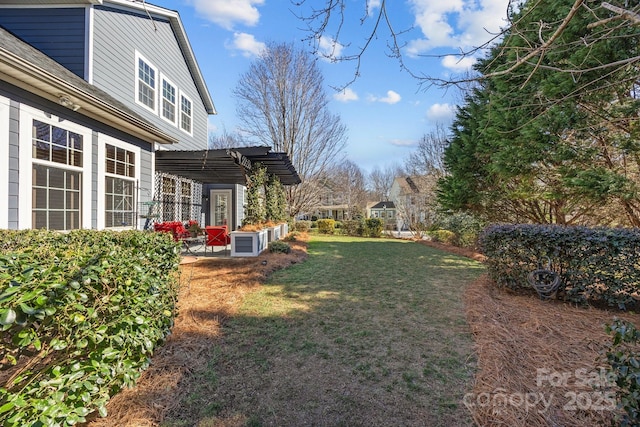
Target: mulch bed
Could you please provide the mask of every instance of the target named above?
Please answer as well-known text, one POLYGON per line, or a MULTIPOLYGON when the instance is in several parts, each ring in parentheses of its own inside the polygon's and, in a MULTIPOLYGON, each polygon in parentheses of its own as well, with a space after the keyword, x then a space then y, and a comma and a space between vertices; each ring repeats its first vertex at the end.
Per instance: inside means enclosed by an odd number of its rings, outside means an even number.
POLYGON ((159 347, 153 357, 151 366, 143 373, 135 388, 123 390, 111 399, 107 407, 109 415, 105 418, 95 418, 86 425, 93 427, 133 427, 158 426, 168 414, 180 410, 178 396, 188 395, 192 384, 189 380, 189 375, 208 363, 212 349, 219 342, 221 323, 236 312, 246 294, 261 284, 273 272, 304 260, 307 255, 307 235, 301 235, 298 241, 288 242, 292 249, 289 254, 265 252, 254 258, 200 258, 195 262, 191 259, 181 265, 181 289, 179 299, 178 312, 172 332, 165 344, 159 347))
MULTIPOLYGON (((515 294, 496 287, 484 276, 467 286, 465 294, 466 316, 474 337, 477 362, 477 371, 473 388, 465 397, 465 402, 478 426, 567 426, 608 425, 613 413, 607 401, 599 398, 611 393, 598 368, 603 365, 605 350, 610 341, 603 327, 617 316, 640 324, 640 315, 578 307, 555 301, 541 301, 534 292, 530 295, 515 294), (597 403, 603 410, 593 410, 597 403)), ((182 288, 179 303, 179 313, 172 333, 165 344, 158 349, 148 370, 143 373, 135 388, 122 391, 108 405, 109 417, 92 419, 89 426, 158 426, 168 416, 181 410, 175 397, 190 393, 189 375, 208 362, 213 347, 220 337, 220 328, 223 321, 234 314, 248 292, 252 292, 274 271, 305 260, 306 254, 306 237, 291 243, 291 254, 263 254, 256 258, 230 259, 205 259, 181 265, 182 288)), ((471 250, 422 241, 420 243, 482 261, 482 256, 471 250)))

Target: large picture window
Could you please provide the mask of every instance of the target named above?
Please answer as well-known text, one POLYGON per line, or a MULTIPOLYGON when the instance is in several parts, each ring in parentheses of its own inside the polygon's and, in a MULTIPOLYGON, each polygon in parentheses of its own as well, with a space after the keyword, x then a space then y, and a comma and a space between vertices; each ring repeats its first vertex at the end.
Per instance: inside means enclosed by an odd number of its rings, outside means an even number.
POLYGON ((38 229, 43 228, 54 230, 69 230, 81 228, 81 198, 82 176, 81 172, 35 164, 33 168, 32 191, 33 196, 32 203, 32 228, 38 229))
POLYGON ((135 168, 136 160, 134 152, 108 144, 106 146, 105 209, 105 228, 120 227, 129 227, 134 225, 136 200, 135 187, 135 168))
POLYGON ((41 161, 32 165, 32 228, 45 228, 55 230, 69 230, 81 228, 81 207, 82 171, 77 168, 83 167, 83 136, 76 133, 38 120, 32 120, 32 158, 41 161), (55 166, 47 163, 53 163, 60 166, 55 166))

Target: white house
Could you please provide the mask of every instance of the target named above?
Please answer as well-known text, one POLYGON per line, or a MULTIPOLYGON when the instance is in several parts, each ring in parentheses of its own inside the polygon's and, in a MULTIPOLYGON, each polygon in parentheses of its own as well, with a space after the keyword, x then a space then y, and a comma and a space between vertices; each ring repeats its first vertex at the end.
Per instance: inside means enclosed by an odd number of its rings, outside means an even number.
POLYGON ((424 176, 412 176, 408 177, 396 177, 394 180, 390 189, 390 200, 393 201, 395 207, 396 223, 397 230, 408 230, 415 225, 420 224, 424 224, 432 219, 433 213, 429 206, 434 194, 435 182, 434 180, 424 176))

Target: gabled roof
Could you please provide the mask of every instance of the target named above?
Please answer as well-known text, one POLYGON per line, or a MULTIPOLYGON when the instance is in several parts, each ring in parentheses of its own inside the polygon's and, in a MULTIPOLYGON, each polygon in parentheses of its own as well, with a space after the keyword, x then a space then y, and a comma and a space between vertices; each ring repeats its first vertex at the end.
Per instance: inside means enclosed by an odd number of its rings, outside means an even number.
POLYGON ((246 175, 255 163, 259 163, 265 166, 268 174, 275 174, 283 185, 295 185, 302 182, 299 176, 286 153, 272 152, 270 147, 262 146, 192 151, 182 151, 166 150, 156 151, 156 171, 168 173, 181 176, 205 183, 240 184, 246 184, 246 175))
POLYGON ((32 46, 0 27, 0 79, 20 88, 54 102, 58 103, 75 111, 80 110, 83 115, 117 128, 151 143, 156 142, 166 144, 175 143, 179 141, 147 121, 125 105, 104 91, 90 84, 32 46))
POLYGON ((370 209, 385 209, 383 208, 391 209, 395 209, 395 205, 393 201, 381 201, 370 207, 370 209))
POLYGON ((137 10, 146 15, 158 15, 168 19, 175 34, 187 65, 193 78, 199 94, 208 114, 217 114, 216 110, 192 48, 178 12, 138 0, 85 0, 86 3, 95 3, 99 1, 100 4, 107 3, 111 6, 118 6, 137 10))
POLYGON ((433 185, 432 181, 433 180, 426 176, 422 176, 416 175, 415 176, 405 177, 398 177, 394 180, 398 185, 403 195, 414 194, 428 193, 433 185))
POLYGON ((189 41, 178 12, 147 3, 142 0, 22 0, 18 1, 14 0, 0 0, 0 5, 13 5, 17 7, 21 7, 30 5, 51 6, 61 5, 68 6, 108 5, 112 7, 136 10, 144 15, 159 16, 168 20, 173 30, 185 60, 206 110, 210 114, 217 114, 215 107, 189 41))

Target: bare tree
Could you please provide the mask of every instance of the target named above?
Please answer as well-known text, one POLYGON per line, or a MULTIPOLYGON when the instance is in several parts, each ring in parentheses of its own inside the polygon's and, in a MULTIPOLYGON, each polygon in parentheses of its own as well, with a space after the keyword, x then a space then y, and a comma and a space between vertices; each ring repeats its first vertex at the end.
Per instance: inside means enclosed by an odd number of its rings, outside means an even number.
POLYGON ((297 50, 290 44, 280 44, 270 43, 260 56, 241 77, 233 93, 238 101, 237 112, 242 122, 241 131, 258 144, 272 146, 275 151, 287 153, 303 182, 299 185, 289 187, 287 193, 290 215, 295 216, 308 210, 316 201, 324 173, 330 165, 340 160, 346 141, 346 129, 339 117, 328 110, 328 99, 324 86, 324 79, 314 57, 302 50, 297 50))
POLYGON ((342 194, 342 198, 344 202, 348 207, 346 219, 353 219, 359 216, 363 216, 364 209, 366 208, 367 198, 367 192, 365 186, 365 179, 364 174, 358 165, 347 159, 337 166, 333 176, 332 181, 334 188, 342 194))
POLYGON ((343 86, 348 86, 359 76, 362 60, 368 48, 377 38, 385 39, 388 50, 387 55, 397 60, 401 68, 417 79, 421 84, 442 86, 465 85, 472 81, 510 74, 519 69, 525 69, 530 75, 544 68, 571 75, 576 79, 598 70, 619 70, 639 64, 640 57, 635 50, 630 50, 626 57, 598 63, 599 51, 587 52, 582 63, 571 63, 562 59, 550 64, 544 64, 542 60, 551 51, 563 52, 582 47, 589 48, 599 42, 614 41, 623 37, 635 37, 637 33, 634 29, 640 22, 640 7, 637 3, 619 0, 605 1, 570 0, 561 4, 553 4, 553 8, 565 8, 561 19, 539 20, 536 26, 530 25, 528 16, 537 9, 550 8, 550 3, 543 1, 509 0, 505 12, 505 26, 495 34, 487 34, 487 41, 469 49, 422 56, 440 58, 447 56, 457 56, 461 60, 470 57, 478 57, 496 46, 496 42, 508 37, 514 39, 513 48, 506 50, 502 46, 502 55, 514 54, 500 69, 481 74, 476 73, 444 79, 410 68, 404 60, 403 49, 407 42, 403 36, 413 28, 397 28, 393 18, 387 11, 387 0, 379 0, 375 9, 371 7, 373 0, 363 0, 359 3, 342 0, 325 0, 320 6, 307 0, 291 0, 298 9, 298 18, 307 25, 308 40, 315 53, 323 55, 320 45, 330 39, 335 48, 323 54, 334 61, 351 61, 355 63, 354 78, 343 86), (584 19, 584 29, 589 32, 578 39, 564 36, 572 22, 584 19), (358 4, 361 8, 361 18, 357 20, 351 19, 348 12, 358 4), (358 34, 360 39, 353 49, 340 49, 337 47, 351 47, 358 34), (531 43, 531 33, 535 33, 537 42, 531 43), (352 30, 355 25, 360 25, 360 32, 352 30), (341 38, 349 33, 349 41, 341 38))
POLYGON ((447 135, 445 130, 442 125, 437 125, 435 130, 423 136, 419 142, 416 150, 409 155, 406 162, 406 166, 407 170, 410 175, 427 175, 432 177, 436 180, 445 175, 445 168, 443 160, 444 152, 447 145, 447 135))
POLYGON ((208 149, 221 149, 239 147, 248 146, 247 142, 243 140, 242 136, 237 133, 228 133, 225 128, 220 134, 209 133, 208 149))
POLYGON ((384 168, 376 167, 371 171, 368 177, 368 184, 369 190, 376 201, 385 201, 389 200, 391 187, 395 178, 404 175, 404 173, 399 165, 392 165, 384 168))

